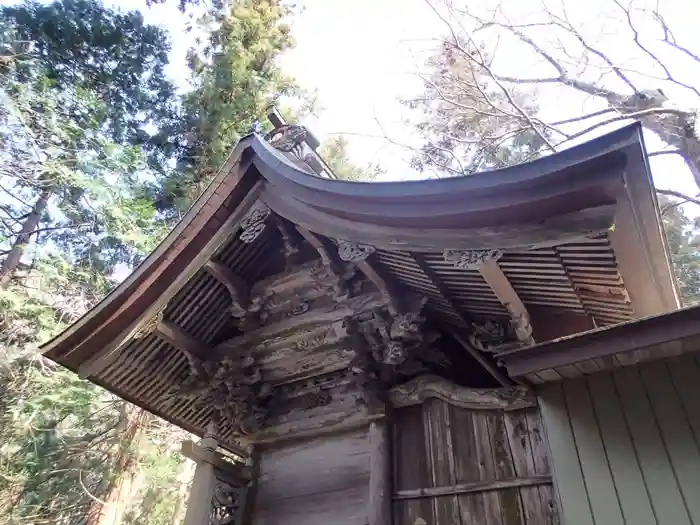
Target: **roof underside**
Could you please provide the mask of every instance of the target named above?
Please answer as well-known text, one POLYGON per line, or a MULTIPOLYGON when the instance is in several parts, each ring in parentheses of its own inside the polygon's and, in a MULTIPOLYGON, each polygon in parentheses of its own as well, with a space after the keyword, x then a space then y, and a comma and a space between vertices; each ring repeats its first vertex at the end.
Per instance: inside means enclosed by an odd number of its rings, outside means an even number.
MULTIPOLYGON (((88 315, 44 347, 46 355, 124 397, 195 433, 202 433, 211 415, 211 407, 199 407, 187 399, 172 399, 171 391, 188 378, 190 365, 182 347, 143 329, 156 318, 170 323, 208 351, 215 351, 222 342, 241 336, 240 318, 231 315, 231 282, 219 274, 232 275, 249 287, 289 270, 288 245, 297 243, 305 261, 349 244, 364 248, 364 255, 349 262, 369 286, 390 300, 415 293, 426 297, 428 319, 446 333, 465 330, 485 320, 532 322, 529 328, 536 342, 678 308, 678 302, 638 125, 632 126, 572 149, 526 165, 471 176, 433 181, 364 184, 321 179, 311 174, 303 161, 279 152, 255 134, 242 141, 210 187, 160 247, 124 282, 88 315), (251 243, 241 241, 241 221, 257 201, 270 208, 274 221, 251 243), (491 256, 481 264, 461 264, 454 254, 485 251, 491 256), (219 265, 218 275, 204 267, 212 260, 219 265)), ((294 355, 284 355, 285 365, 265 364, 276 385, 298 383, 287 395, 302 398, 309 386, 296 376, 294 355)), ((334 387, 349 382, 336 341, 332 347, 318 346, 316 358, 304 353, 304 360, 334 361, 334 387)), ((515 330, 521 345, 533 342, 531 337, 515 330)), ((320 368, 318 374, 329 377, 331 367, 320 368)), ((232 427, 220 439, 233 441, 232 427)))

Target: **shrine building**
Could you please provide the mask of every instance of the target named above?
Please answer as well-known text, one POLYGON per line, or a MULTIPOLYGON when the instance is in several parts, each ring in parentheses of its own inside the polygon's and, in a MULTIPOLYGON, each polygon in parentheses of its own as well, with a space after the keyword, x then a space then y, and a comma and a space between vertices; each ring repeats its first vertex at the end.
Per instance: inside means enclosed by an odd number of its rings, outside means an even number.
POLYGON ((414 181, 362 183, 338 180, 316 152, 319 143, 305 128, 286 124, 272 111, 273 132, 242 137, 212 183, 163 242, 98 305, 42 349, 46 356, 124 399, 202 438, 183 444, 183 451, 198 463, 184 525, 685 525, 700 524, 700 309, 681 309, 640 125, 635 123, 561 152, 522 165, 460 177, 414 181))

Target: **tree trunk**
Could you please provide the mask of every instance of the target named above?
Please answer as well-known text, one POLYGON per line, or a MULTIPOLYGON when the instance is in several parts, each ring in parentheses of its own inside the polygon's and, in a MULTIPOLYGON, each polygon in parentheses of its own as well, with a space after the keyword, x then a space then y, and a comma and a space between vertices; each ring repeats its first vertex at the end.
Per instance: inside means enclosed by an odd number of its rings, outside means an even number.
POLYGON ((53 191, 53 187, 47 187, 41 191, 31 211, 24 221, 22 228, 18 234, 13 244, 10 252, 5 259, 0 267, 0 288, 6 287, 11 280, 20 262, 26 246, 29 242, 33 233, 37 230, 42 216, 46 208, 53 191))
POLYGON ((139 464, 138 445, 141 437, 146 427, 150 414, 142 409, 133 406, 127 408, 122 427, 120 433, 122 437, 118 450, 118 455, 113 476, 103 496, 102 501, 92 501, 86 520, 86 525, 120 525, 129 500, 133 493, 132 488, 137 477, 139 464))
POLYGON ((187 501, 189 494, 189 489, 195 471, 196 463, 188 459, 185 459, 180 473, 178 476, 179 486, 177 498, 171 521, 171 525, 181 525, 184 519, 187 501))

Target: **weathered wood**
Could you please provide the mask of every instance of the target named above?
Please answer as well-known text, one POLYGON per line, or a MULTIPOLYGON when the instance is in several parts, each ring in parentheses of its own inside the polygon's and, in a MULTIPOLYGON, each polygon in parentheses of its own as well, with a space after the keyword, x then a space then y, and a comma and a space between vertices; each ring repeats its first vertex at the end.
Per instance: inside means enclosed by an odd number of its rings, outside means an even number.
POLYGON ((514 383, 494 365, 490 362, 475 348, 459 335, 456 331, 451 330, 449 331, 452 336, 460 345, 464 349, 499 383, 504 386, 510 386, 514 383))
POLYGON ((283 424, 272 427, 266 428, 251 438, 252 442, 258 445, 267 445, 296 440, 308 440, 347 432, 357 429, 366 428, 371 422, 380 420, 385 417, 384 414, 364 414, 357 411, 325 415, 305 421, 296 421, 289 424, 283 424))
POLYGON ((496 389, 476 389, 464 387, 458 385, 438 376, 430 375, 423 375, 390 389, 390 401, 394 407, 404 407, 423 403, 432 398, 436 398, 458 407, 475 410, 501 410, 510 411, 536 406, 536 400, 533 393, 529 388, 524 386, 496 389))
POLYGON ((243 314, 248 303, 250 289, 245 281, 233 273, 231 269, 219 262, 214 260, 209 260, 205 265, 205 269, 216 279, 226 287, 231 297, 232 302, 233 312, 243 314))
POLYGON ((237 336, 221 343, 216 348, 217 356, 222 357, 234 353, 242 347, 246 348, 256 345, 263 345, 267 340, 269 343, 278 342, 278 338, 289 335, 293 332, 326 324, 331 324, 362 312, 370 311, 374 308, 380 308, 386 304, 383 298, 377 292, 352 298, 337 304, 329 305, 291 317, 279 321, 248 332, 242 336, 237 336))
MULTIPOLYGON (((130 324, 106 347, 93 354, 90 358, 81 364, 78 371, 81 377, 86 377, 94 375, 103 370, 120 354, 123 345, 147 323, 157 312, 162 311, 179 290, 195 275, 218 248, 236 232, 238 224, 257 199, 264 186, 264 181, 257 181, 250 190, 241 200, 240 204, 225 221, 206 245, 168 287, 142 314, 139 318, 130 324)), ((250 159, 243 161, 232 156, 219 172, 225 172, 230 170, 236 162, 242 162, 237 176, 241 177, 251 163, 250 159)), ((164 242, 149 259, 153 263, 158 262, 163 254, 159 252, 173 248, 164 242)), ((184 221, 168 236, 174 238, 182 233, 188 224, 184 221)), ((207 199, 200 198, 192 208, 198 210, 206 204, 207 199)), ((134 272, 125 282, 122 286, 137 278, 138 272, 134 272)), ((207 194, 215 190, 214 185, 207 189, 207 194)), ((144 272, 148 265, 143 265, 144 272)))
POLYGON ((430 265, 423 254, 419 253, 411 253, 411 257, 418 267, 438 291, 441 296, 448 304, 456 316, 464 323, 465 327, 470 325, 471 320, 460 307, 452 294, 435 271, 430 265))
MULTIPOLYGON (((456 484, 456 472, 453 443, 451 429, 450 406, 439 399, 431 399, 423 405, 423 422, 430 476, 428 483, 430 487, 447 486, 456 484)), ((454 496, 444 496, 431 499, 432 507, 432 522, 437 523, 455 523, 459 521, 458 498, 454 496)))
MULTIPOLYGON (((399 409, 392 412, 392 430, 393 444, 392 451, 394 455, 393 467, 394 473, 393 486, 396 491, 416 489, 426 485, 430 475, 423 426, 423 407, 419 405, 399 409)), ((431 515, 431 502, 425 498, 416 500, 396 501, 394 505, 394 519, 396 523, 408 523, 413 524, 418 519, 429 519, 431 515)))
POLYGON ((478 271, 491 288, 500 301, 510 313, 512 318, 512 322, 518 339, 525 344, 530 345, 535 343, 532 333, 529 314, 525 306, 505 274, 499 266, 497 260, 488 260, 477 265, 478 271))
POLYGON ((260 451, 260 470, 253 524, 296 525, 301 522, 316 525, 331 523, 342 525, 354 525, 366 523, 369 493, 368 488, 370 468, 367 434, 366 430, 283 445, 260 451))
POLYGON ((213 351, 206 342, 197 339, 186 333, 173 323, 168 321, 160 321, 156 327, 155 334, 170 345, 186 354, 200 358, 205 358, 213 356, 213 351))
MULTIPOLYGON (((496 479, 496 470, 493 456, 491 440, 488 427, 488 413, 482 412, 473 412, 474 431, 476 446, 476 453, 480 478, 490 480, 496 479)), ((484 521, 485 525, 501 525, 502 521, 500 502, 498 493, 494 492, 486 492, 481 494, 484 504, 484 521)))
POLYGON ((369 488, 368 525, 392 525, 391 512, 391 471, 389 430, 386 420, 370 422, 368 435, 370 467, 369 488))
MULTIPOLYGON (((224 459, 220 454, 215 451, 196 444, 189 440, 185 440, 181 446, 181 453, 186 457, 194 461, 199 464, 203 462, 209 463, 224 473, 228 482, 242 487, 252 479, 250 468, 242 462, 238 464, 234 464, 224 459)), ((244 455, 242 458, 247 456, 243 450, 239 451, 244 455)))
MULTIPOLYGON (((200 455, 197 458, 197 464, 188 500, 186 513, 183 525, 200 525, 204 523, 208 523, 212 507, 212 499, 216 483, 215 464, 200 455)), ((218 443, 210 436, 206 436, 202 441, 201 449, 213 453, 218 443)))
POLYGON ((395 491, 392 499, 401 500, 416 499, 450 495, 479 493, 498 490, 515 488, 528 487, 551 484, 553 479, 548 475, 533 475, 535 476, 517 477, 510 479, 459 484, 448 486, 431 487, 416 489, 395 491))
MULTIPOLYGON (((522 478, 537 475, 536 473, 527 422, 527 413, 532 411, 519 411, 503 414, 503 420, 507 442, 503 445, 508 447, 513 466, 513 475, 522 478)), ((523 487, 519 491, 525 523, 534 523, 545 514, 538 487, 523 487)))

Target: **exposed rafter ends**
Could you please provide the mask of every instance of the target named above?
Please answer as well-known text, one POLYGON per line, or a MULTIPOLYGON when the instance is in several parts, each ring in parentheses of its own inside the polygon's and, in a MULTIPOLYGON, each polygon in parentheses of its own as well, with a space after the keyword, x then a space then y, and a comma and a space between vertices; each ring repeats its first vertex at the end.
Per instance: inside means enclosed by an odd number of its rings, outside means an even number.
POLYGON ((525 306, 506 276, 499 266, 497 261, 493 259, 488 259, 476 265, 479 272, 484 279, 489 285, 495 294, 511 315, 512 325, 519 341, 527 345, 535 344, 530 323, 530 317, 525 306))

